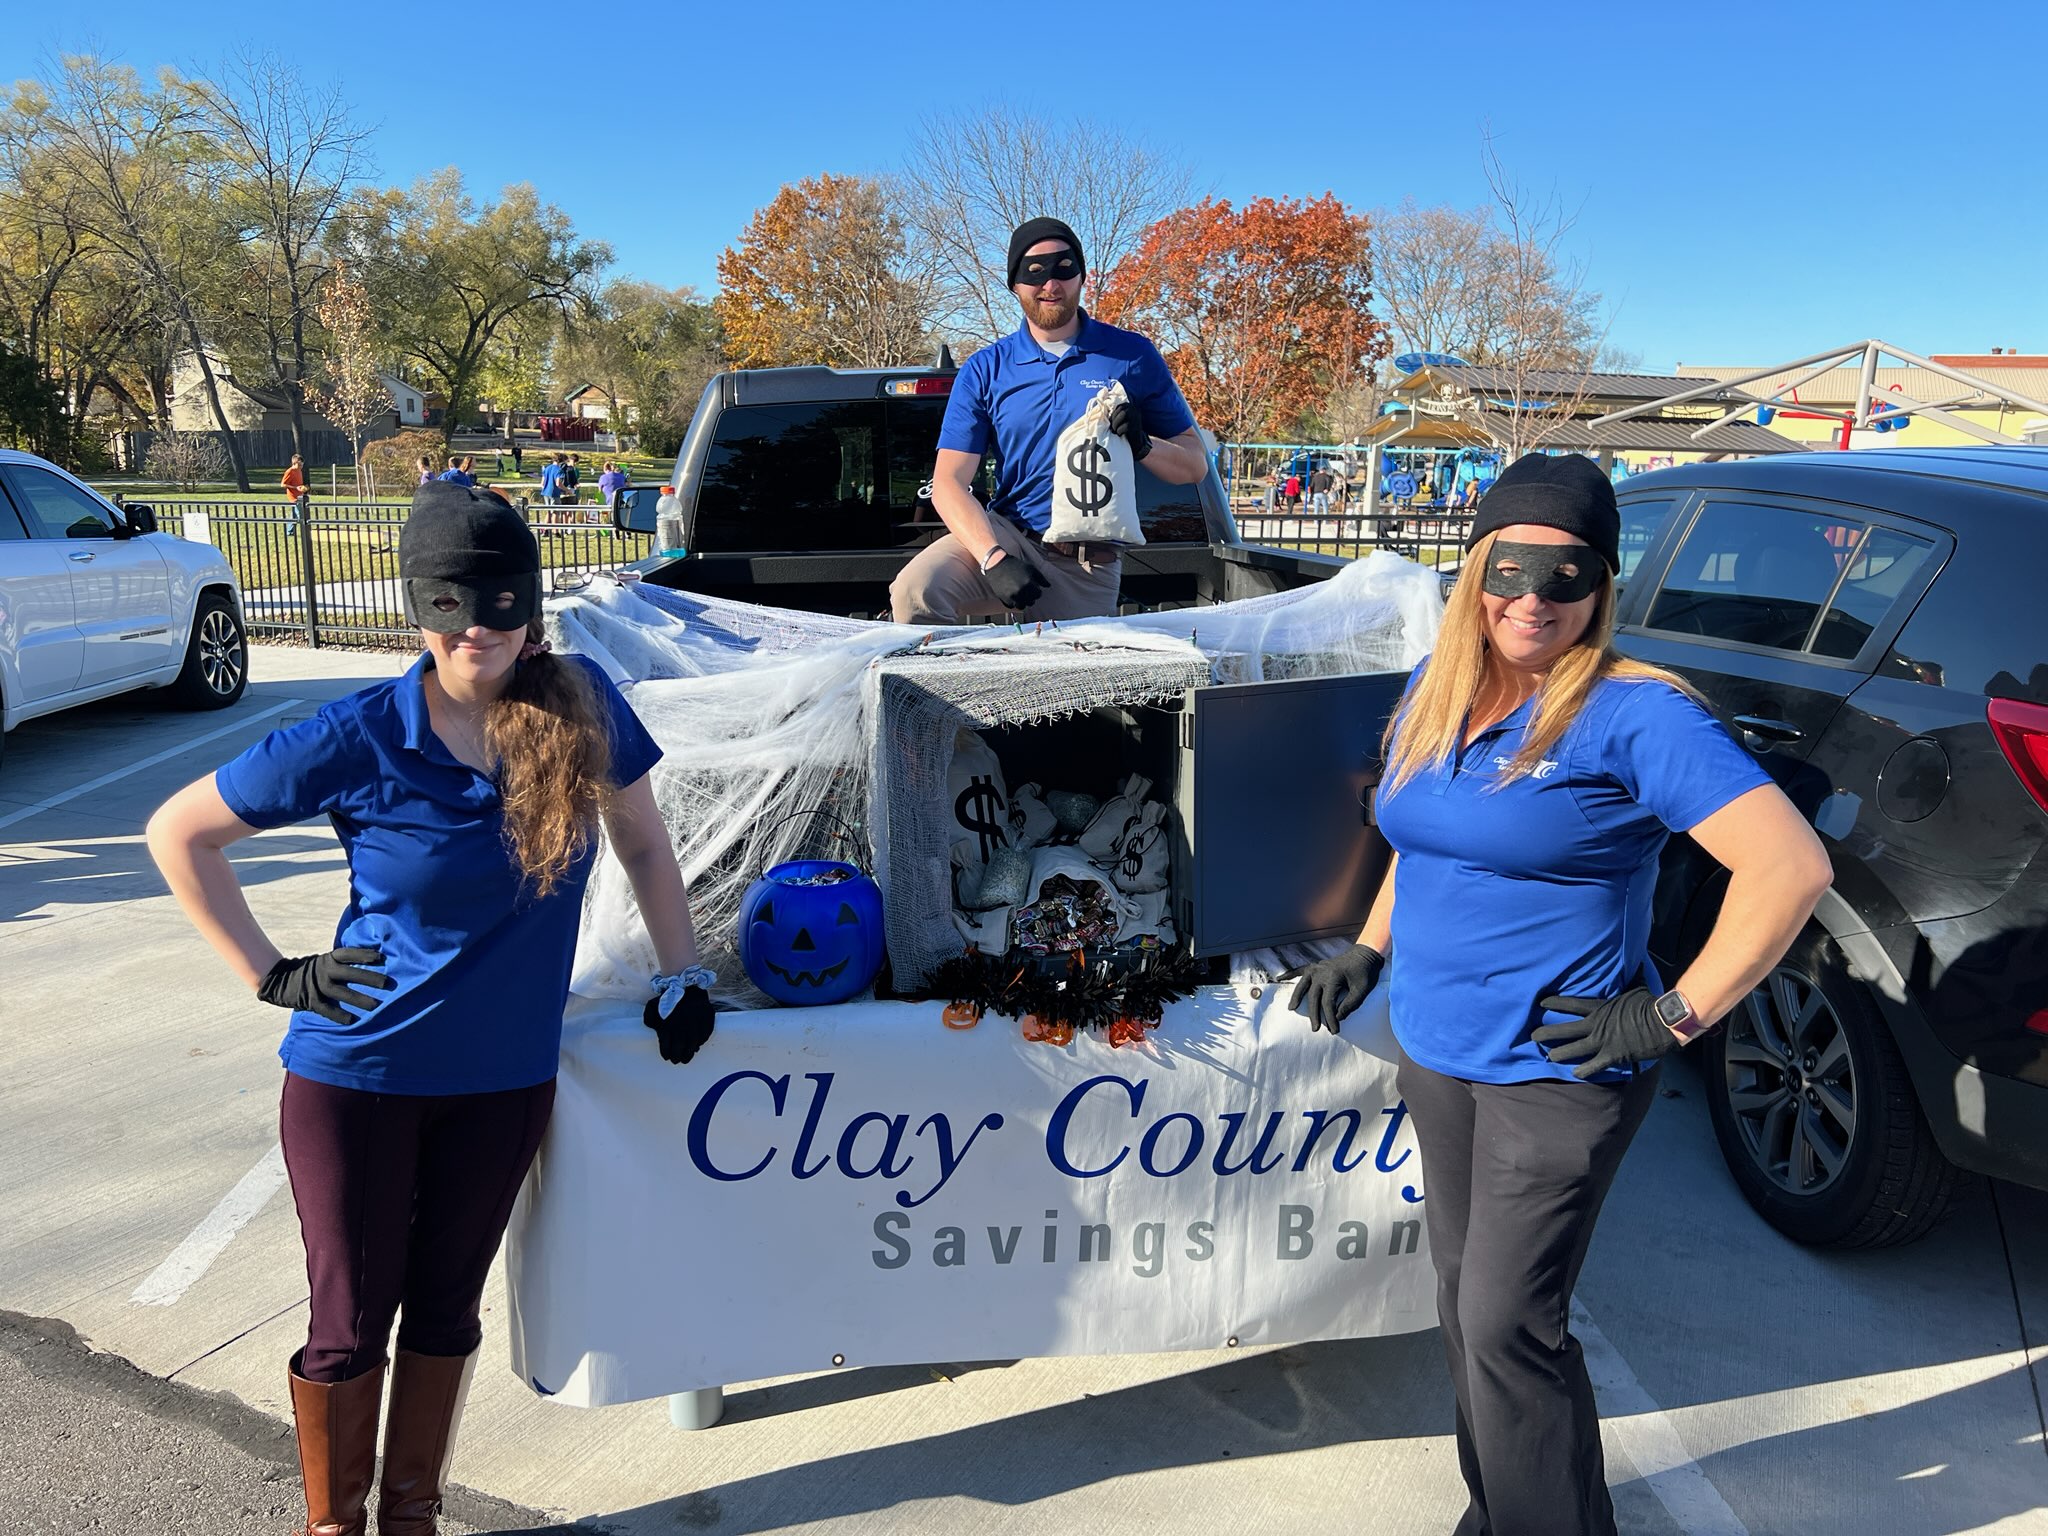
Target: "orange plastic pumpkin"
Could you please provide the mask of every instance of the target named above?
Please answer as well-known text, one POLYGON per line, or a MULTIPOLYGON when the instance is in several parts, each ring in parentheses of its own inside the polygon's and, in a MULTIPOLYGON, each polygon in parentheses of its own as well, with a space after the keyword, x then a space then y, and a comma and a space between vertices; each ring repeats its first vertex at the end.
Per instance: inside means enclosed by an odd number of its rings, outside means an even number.
POLYGON ((976 1004, 958 1001, 947 1004, 942 1013, 942 1022, 947 1029, 966 1030, 977 1026, 982 1016, 982 1009, 976 1004))

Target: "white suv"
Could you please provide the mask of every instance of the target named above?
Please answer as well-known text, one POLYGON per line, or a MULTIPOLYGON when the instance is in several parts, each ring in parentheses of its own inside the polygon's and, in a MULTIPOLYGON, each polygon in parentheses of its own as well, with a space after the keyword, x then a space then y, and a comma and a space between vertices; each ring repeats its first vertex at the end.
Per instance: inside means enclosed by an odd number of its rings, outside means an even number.
POLYGON ((131 689, 169 686, 177 704, 196 709, 222 708, 240 698, 247 681, 247 648, 238 580, 218 549, 157 532, 154 516, 145 506, 118 509, 65 471, 30 454, 0 448, 0 732, 34 717, 131 689))

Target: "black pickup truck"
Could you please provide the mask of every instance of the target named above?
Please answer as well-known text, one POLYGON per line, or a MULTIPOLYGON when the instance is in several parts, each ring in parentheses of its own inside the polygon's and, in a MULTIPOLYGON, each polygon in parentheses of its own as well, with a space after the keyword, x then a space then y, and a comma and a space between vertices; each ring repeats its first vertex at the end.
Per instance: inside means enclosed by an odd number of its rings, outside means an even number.
MULTIPOLYGON (((682 504, 686 557, 643 566, 648 579, 682 590, 811 611, 886 617, 889 584, 914 552, 945 531, 920 492, 933 472, 940 424, 955 375, 950 368, 861 370, 804 367, 723 372, 709 382, 682 443, 671 481, 682 504)), ((1326 580, 1343 562, 1333 557, 1248 546, 1242 541, 1214 466, 1200 483, 1176 487, 1138 470, 1140 514, 1148 543, 1123 557, 1124 604, 1151 609, 1232 600, 1326 580)), ((658 489, 644 486, 624 497, 612 516, 621 529, 653 533, 658 489)), ((993 461, 984 463, 976 488, 985 490, 993 461)))
MULTIPOLYGON (((1624 553, 1617 646, 1683 674, 1821 832, 1836 869, 1834 886, 1785 960, 1700 1051, 1717 1138, 1739 1186, 1764 1217, 1799 1241, 1848 1246, 1907 1242, 1934 1224, 1964 1169, 2048 1188, 2048 623, 2041 616, 2039 571, 2048 567, 2048 449, 1912 449, 1811 454, 1674 468, 1630 480, 1621 493, 1624 553)), ((676 463, 688 556, 640 562, 643 580, 687 591, 828 613, 883 614, 891 578, 940 527, 918 493, 931 471, 950 372, 793 369, 721 374, 708 386, 676 463)), ((1340 559, 1244 545, 1214 470, 1197 486, 1173 487, 1139 474, 1148 546, 1125 557, 1124 599, 1149 609, 1227 601, 1327 580, 1340 559)), ((1673 969, 1691 961, 1718 912, 1726 875, 1687 838, 1673 838, 1659 879, 1651 949, 1673 969)), ((654 531, 654 492, 614 509, 618 526, 654 531)), ((1289 760, 1290 797, 1318 779, 1316 765, 1289 760)), ((1356 928, 1371 893, 1362 880, 1341 920, 1356 928)), ((1352 764, 1329 768, 1339 793, 1357 775, 1352 764)), ((1383 867, 1376 846, 1351 861, 1360 870, 1383 867)), ((1376 720, 1345 739, 1371 740, 1376 720)))

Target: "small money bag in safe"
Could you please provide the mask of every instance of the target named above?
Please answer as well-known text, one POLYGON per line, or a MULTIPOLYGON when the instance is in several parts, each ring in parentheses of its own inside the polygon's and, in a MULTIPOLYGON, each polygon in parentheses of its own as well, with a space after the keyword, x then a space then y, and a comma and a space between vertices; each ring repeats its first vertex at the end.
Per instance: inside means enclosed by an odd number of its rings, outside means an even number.
POLYGON ((1137 546, 1146 543, 1138 514, 1135 467, 1128 442, 1109 428, 1110 413, 1128 398, 1120 381, 1113 381, 1097 391, 1079 418, 1062 430, 1056 447, 1050 525, 1044 537, 1050 542, 1085 542, 1137 546))

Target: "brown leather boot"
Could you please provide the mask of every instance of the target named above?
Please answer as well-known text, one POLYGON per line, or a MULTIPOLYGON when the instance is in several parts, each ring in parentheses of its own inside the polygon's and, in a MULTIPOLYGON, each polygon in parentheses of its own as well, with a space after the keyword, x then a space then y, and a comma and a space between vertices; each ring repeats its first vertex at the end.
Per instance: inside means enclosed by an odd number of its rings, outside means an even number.
POLYGON ((305 1536, 363 1536, 367 1526, 366 1506, 374 1475, 378 1419, 385 1368, 382 1364, 367 1373, 337 1384, 314 1383, 297 1374, 301 1358, 295 1354, 290 1364, 290 1386, 307 1510, 305 1536))
POLYGON ((462 1357, 428 1356, 401 1349, 394 1354, 391 1401, 386 1429, 378 1519, 379 1536, 435 1536, 459 1420, 479 1352, 462 1357))

